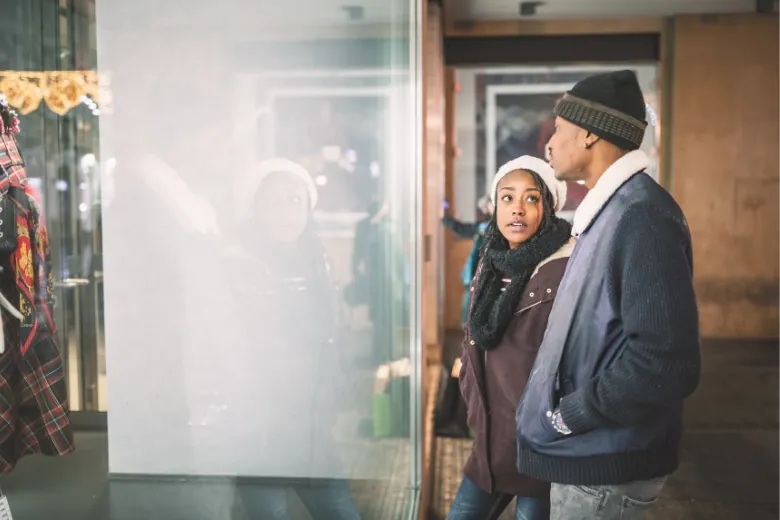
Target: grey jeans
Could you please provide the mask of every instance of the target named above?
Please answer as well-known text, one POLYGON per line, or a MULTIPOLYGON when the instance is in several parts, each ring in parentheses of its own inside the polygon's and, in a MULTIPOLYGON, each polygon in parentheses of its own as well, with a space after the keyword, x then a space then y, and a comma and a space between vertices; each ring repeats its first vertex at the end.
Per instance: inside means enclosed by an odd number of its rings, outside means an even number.
POLYGON ((656 479, 630 483, 622 485, 604 486, 582 486, 551 484, 551 509, 550 520, 641 520, 657 500, 666 481, 666 477, 656 479))

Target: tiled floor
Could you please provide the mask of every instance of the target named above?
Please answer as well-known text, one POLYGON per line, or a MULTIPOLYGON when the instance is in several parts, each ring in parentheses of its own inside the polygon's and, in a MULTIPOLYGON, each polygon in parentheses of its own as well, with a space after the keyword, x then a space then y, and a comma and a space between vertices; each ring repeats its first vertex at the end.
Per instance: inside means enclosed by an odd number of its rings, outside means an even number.
MULTIPOLYGON (((36 456, 23 459, 17 468, 1 481, 2 489, 9 499, 15 520, 251 520, 241 511, 236 482, 227 480, 165 481, 111 480, 107 478, 107 438, 104 432, 80 432, 77 437, 78 451, 67 457, 52 459, 36 456)), ((409 442, 390 439, 378 441, 385 444, 383 452, 393 454, 387 462, 393 465, 391 480, 349 481, 348 487, 362 520, 406 520, 413 496, 409 490, 409 442)), ((294 492, 287 490, 290 509, 289 520, 308 520, 312 517, 305 510, 294 492)))
MULTIPOLYGON (((741 342, 707 342, 704 346, 704 372, 701 387, 689 403, 686 414, 687 431, 682 447, 682 466, 670 480, 658 505, 649 520, 775 520, 778 514, 778 345, 741 342)), ((14 472, 0 479, 0 486, 9 497, 16 520, 199 520, 237 520, 242 517, 235 513, 235 482, 202 482, 132 483, 107 480, 107 443, 105 433, 83 432, 78 435, 78 450, 74 455, 59 459, 32 457, 24 459, 14 472)), ((364 520, 394 520, 404 518, 409 504, 409 443, 399 441, 392 450, 393 440, 386 440, 382 450, 389 458, 383 462, 394 467, 392 481, 358 481, 349 483, 353 498, 364 520)), ((471 444, 468 440, 439 439, 436 464, 437 486, 434 492, 435 518, 443 519, 454 495, 471 444)), ((291 518, 305 520, 309 518, 291 492, 291 518)))
MULTIPOLYGON (((77 451, 72 455, 60 458, 28 457, 22 460, 12 473, 0 477, 0 487, 8 497, 15 520, 266 520, 247 517, 243 510, 237 483, 228 479, 149 481, 108 479, 108 443, 106 432, 77 432, 77 451)), ((363 432, 363 436, 344 447, 342 460, 349 474, 362 476, 365 480, 352 480, 347 483, 350 493, 362 520, 405 520, 412 505, 410 442, 408 438, 370 438, 371 400, 355 400, 368 403, 368 407, 355 405, 345 427, 363 432)), ((363 390, 363 396, 373 393, 375 370, 363 351, 355 347, 356 366, 362 367, 353 374, 356 387, 363 390)), ((289 520, 311 520, 295 492, 288 488, 289 520)), ((369 344, 366 340, 356 340, 359 346, 369 344)))
MULTIPOLYGON (((778 489, 780 485, 778 470, 778 344, 728 341, 707 341, 703 346, 703 375, 699 390, 689 401, 686 411, 686 432, 681 449, 682 462, 680 468, 670 479, 656 508, 646 520, 776 520, 780 511, 778 504, 778 489)), ((463 465, 469 453, 471 440, 439 438, 437 442, 437 474, 439 478, 434 498, 436 510, 431 518, 443 520, 457 489, 463 465)), ((502 519, 510 519, 508 512, 502 519)))

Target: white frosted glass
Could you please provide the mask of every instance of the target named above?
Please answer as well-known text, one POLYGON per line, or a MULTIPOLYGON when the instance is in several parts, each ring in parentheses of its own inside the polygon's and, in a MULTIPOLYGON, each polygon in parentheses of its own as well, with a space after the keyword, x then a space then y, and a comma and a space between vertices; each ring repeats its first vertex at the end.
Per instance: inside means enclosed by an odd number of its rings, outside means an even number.
POLYGON ((409 427, 378 439, 374 434, 376 372, 392 361, 393 394, 408 397, 410 350, 410 280, 413 276, 414 162, 411 156, 414 102, 409 57, 407 0, 364 4, 363 20, 351 21, 339 4, 317 0, 279 2, 133 1, 97 0, 98 69, 101 76, 100 149, 103 190, 104 263, 110 472, 115 474, 232 475, 268 477, 389 478, 398 470, 397 454, 408 453, 409 427), (364 274, 361 304, 347 301, 344 292, 364 274), (355 250, 369 252, 353 269, 355 250))

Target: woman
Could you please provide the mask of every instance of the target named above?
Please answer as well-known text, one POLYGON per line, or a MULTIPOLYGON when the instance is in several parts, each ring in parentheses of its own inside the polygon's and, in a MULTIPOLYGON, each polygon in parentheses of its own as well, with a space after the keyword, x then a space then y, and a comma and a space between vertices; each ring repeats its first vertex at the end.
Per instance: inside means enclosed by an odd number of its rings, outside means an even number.
POLYGON ((549 518, 549 484, 519 474, 516 469, 515 409, 530 374, 567 261, 573 247, 569 224, 555 215, 566 202, 566 184, 556 180, 552 169, 545 161, 529 156, 522 156, 503 165, 495 175, 491 190, 495 211, 487 229, 479 266, 472 288, 474 295, 465 331, 460 377, 461 389, 468 408, 468 423, 475 433, 473 450, 464 470, 464 476, 447 520, 481 520, 498 517, 513 498, 517 497, 516 520, 545 520, 549 518))
MULTIPOLYGON (((336 288, 330 283, 329 262, 313 223, 311 213, 317 202, 317 190, 308 172, 300 165, 284 159, 274 159, 263 163, 239 189, 239 208, 247 222, 242 235, 244 255, 233 259, 241 274, 237 277, 247 323, 255 332, 256 341, 247 347, 260 362, 256 370, 249 371, 248 381, 235 381, 262 398, 254 404, 263 411, 245 410, 237 435, 247 437, 257 446, 256 460, 248 454, 247 474, 272 477, 279 475, 308 478, 320 475, 332 475, 342 472, 337 448, 330 432, 342 407, 344 371, 336 288)), ((360 520, 345 480, 317 478, 293 488, 314 520, 360 520)), ((241 484, 238 489, 242 504, 251 519, 289 520, 293 515, 288 505, 286 489, 282 486, 241 484)))

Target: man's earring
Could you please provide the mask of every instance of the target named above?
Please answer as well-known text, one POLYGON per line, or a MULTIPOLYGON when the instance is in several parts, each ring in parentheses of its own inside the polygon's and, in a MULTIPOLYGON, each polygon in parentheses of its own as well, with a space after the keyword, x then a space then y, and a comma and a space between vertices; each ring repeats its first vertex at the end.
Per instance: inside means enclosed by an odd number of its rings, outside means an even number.
POLYGON ((584 148, 587 149, 591 149, 589 148, 593 145, 591 143, 585 142, 584 144, 584 148))

